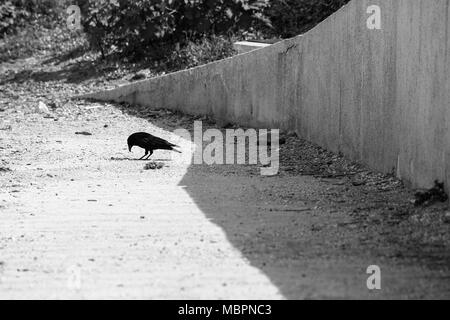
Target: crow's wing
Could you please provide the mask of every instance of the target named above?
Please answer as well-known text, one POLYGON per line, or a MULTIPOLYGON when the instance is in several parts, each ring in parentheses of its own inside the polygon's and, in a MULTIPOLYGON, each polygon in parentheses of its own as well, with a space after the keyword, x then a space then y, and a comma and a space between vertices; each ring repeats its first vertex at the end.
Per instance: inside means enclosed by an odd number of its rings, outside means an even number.
POLYGON ((176 145, 169 142, 161 138, 149 135, 149 137, 146 137, 141 140, 147 145, 152 146, 155 148, 162 147, 176 147, 176 145))

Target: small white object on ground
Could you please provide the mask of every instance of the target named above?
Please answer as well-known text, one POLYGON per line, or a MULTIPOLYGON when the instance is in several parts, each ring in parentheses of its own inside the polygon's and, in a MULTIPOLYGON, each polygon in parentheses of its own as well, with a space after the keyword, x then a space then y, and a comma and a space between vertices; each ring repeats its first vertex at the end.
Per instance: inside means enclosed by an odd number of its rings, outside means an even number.
POLYGON ((38 110, 39 112, 49 114, 50 112, 46 104, 41 101, 39 101, 38 106, 38 110))

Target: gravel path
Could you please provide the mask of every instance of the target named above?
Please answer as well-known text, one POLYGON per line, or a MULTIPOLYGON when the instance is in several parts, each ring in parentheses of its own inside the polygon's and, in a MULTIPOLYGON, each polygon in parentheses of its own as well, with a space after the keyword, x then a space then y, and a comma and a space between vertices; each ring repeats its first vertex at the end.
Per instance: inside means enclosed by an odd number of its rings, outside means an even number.
POLYGON ((164 111, 151 112, 132 106, 103 104, 68 100, 69 96, 98 87, 99 79, 82 82, 66 81, 63 65, 44 65, 38 59, 2 66, 0 99, 0 298, 83 298, 206 299, 393 298, 450 298, 450 226, 445 220, 446 204, 437 204, 427 208, 415 208, 411 203, 412 193, 393 178, 377 174, 292 136, 281 149, 281 172, 275 177, 260 177, 258 166, 220 166, 190 165, 184 160, 190 156, 192 144, 174 135, 173 130, 180 127, 192 128, 194 118, 164 111), (165 164, 160 170, 143 170, 146 162, 133 160, 143 155, 135 148, 132 155, 127 151, 126 136, 135 131, 146 131, 180 144, 184 155, 157 150, 152 158, 165 164), (382 290, 370 292, 366 286, 366 267, 376 264, 382 269, 382 290), (49 113, 38 109, 39 100, 47 104, 49 113), (86 131, 92 135, 74 134, 86 131))

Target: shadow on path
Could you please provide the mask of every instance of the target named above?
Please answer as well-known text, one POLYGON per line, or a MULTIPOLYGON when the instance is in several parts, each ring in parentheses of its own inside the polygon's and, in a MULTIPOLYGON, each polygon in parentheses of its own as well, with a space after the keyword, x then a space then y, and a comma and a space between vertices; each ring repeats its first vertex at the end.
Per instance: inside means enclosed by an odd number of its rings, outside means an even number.
MULTIPOLYGON (((264 273, 287 299, 332 298, 395 298, 450 297, 450 283, 442 279, 449 276, 450 255, 446 244, 426 240, 416 235, 426 233, 422 226, 412 223, 408 218, 416 212, 409 200, 410 193, 392 178, 374 174, 357 165, 297 138, 290 138, 285 146, 281 146, 281 166, 279 176, 261 177, 258 166, 242 165, 190 165, 180 184, 208 219, 222 229, 228 240, 250 264, 264 273), (383 283, 388 284, 383 291, 371 292, 366 287, 367 267, 374 264, 381 265, 383 272, 383 283), (367 181, 354 181, 358 177, 367 181), (412 284, 411 279, 418 280, 412 284)), ((169 131, 182 127, 192 131, 193 122, 196 118, 169 111, 155 111, 149 116, 142 116, 157 126, 169 131)), ((145 108, 125 105, 116 105, 122 111, 138 117, 145 108)), ((205 118, 204 128, 214 127, 214 123, 205 118)))

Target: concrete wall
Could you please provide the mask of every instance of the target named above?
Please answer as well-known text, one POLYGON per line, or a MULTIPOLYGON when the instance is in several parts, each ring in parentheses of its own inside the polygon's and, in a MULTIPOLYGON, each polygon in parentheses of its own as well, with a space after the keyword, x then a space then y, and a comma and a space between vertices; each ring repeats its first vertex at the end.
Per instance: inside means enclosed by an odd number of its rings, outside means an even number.
POLYGON ((333 151, 341 151, 350 158, 361 161, 378 170, 385 172, 395 172, 403 179, 416 187, 429 187, 436 178, 450 183, 450 129, 449 29, 450 0, 354 0, 305 35, 281 42, 269 47, 203 66, 132 84, 116 89, 91 95, 88 97, 104 100, 124 101, 146 105, 152 108, 170 108, 193 114, 210 114, 220 119, 258 127, 276 127, 296 130, 301 136, 333 151), (382 12, 382 30, 368 30, 366 22, 369 15, 366 11, 370 5, 380 5, 382 12))

